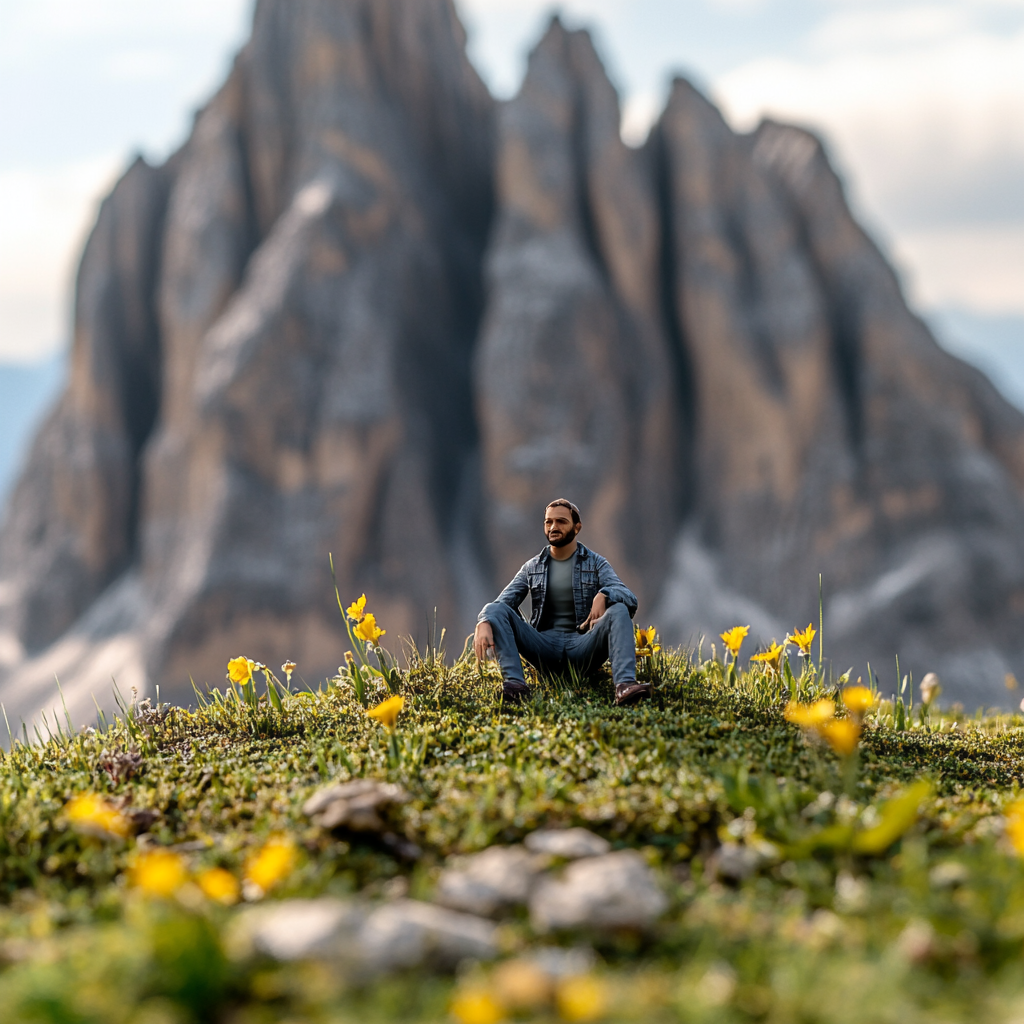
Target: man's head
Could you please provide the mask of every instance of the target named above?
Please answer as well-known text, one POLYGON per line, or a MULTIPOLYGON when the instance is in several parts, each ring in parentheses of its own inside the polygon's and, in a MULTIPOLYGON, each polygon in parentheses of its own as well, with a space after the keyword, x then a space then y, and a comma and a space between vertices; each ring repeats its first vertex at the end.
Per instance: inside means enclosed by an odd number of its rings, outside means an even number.
POLYGON ((548 504, 545 510, 544 527, 545 536, 552 547, 559 548, 572 544, 581 528, 581 520, 578 508, 567 499, 559 498, 548 504))

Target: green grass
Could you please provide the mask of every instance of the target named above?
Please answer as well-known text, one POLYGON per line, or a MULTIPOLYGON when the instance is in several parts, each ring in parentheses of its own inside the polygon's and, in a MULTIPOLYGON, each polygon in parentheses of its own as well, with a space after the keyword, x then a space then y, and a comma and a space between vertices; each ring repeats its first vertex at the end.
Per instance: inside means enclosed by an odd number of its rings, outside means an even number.
MULTIPOLYGON (((241 878, 247 860, 271 834, 292 835, 299 853, 296 868, 267 898, 383 892, 390 879, 405 875, 412 895, 428 899, 446 857, 520 839, 538 826, 581 825, 645 854, 671 897, 671 909, 651 934, 568 935, 557 942, 594 945, 606 1020, 832 1022, 1010 1020, 1024 1019, 1024 865, 1003 833, 1005 808, 1015 800, 1024 764, 1024 728, 1019 717, 966 718, 883 704, 869 717, 856 764, 842 762, 783 719, 784 683, 760 672, 731 673, 716 661, 676 653, 656 660, 654 700, 634 710, 613 707, 609 681, 540 680, 538 697, 520 708, 500 708, 495 668, 419 657, 387 681, 407 699, 392 743, 345 682, 259 700, 253 687, 206 695, 195 709, 150 722, 132 708, 100 732, 58 733, 46 743, 16 744, 0 763, 0 1005, 7 1023, 443 1021, 454 992, 489 987, 492 967, 477 966, 454 978, 418 974, 360 989, 344 988, 323 964, 276 965, 235 950, 230 930, 238 909, 205 902, 190 886, 174 899, 145 898, 129 883, 140 840, 93 839, 69 827, 65 807, 74 794, 97 791, 126 810, 156 812, 147 843, 183 847, 192 873, 217 865, 241 878), (302 816, 301 804, 326 779, 384 777, 403 784, 413 798, 394 813, 392 827, 424 852, 411 864, 367 837, 325 835, 302 816), (758 873, 740 883, 717 881, 707 868, 723 840, 768 853, 758 873), (141 762, 128 779, 113 768, 117 753, 136 750, 141 762), (925 779, 908 812, 897 799, 925 779)), ((523 915, 510 917, 503 933, 510 958, 539 941, 523 915)), ((806 699, 834 692, 812 675, 803 681, 806 699)), ((379 676, 364 698, 370 705, 388 694, 379 676)), ((558 1019, 552 1006, 522 1019, 558 1019)))

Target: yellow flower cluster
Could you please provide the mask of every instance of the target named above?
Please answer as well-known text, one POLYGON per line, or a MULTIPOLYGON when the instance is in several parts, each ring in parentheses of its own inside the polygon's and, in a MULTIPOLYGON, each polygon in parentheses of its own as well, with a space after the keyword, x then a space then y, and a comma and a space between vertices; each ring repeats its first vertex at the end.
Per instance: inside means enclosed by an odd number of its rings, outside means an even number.
POLYGON ((147 896, 168 899, 174 896, 192 879, 207 898, 225 905, 230 905, 238 901, 240 889, 239 883, 231 873, 222 868, 211 868, 203 870, 191 879, 186 858, 172 850, 148 850, 140 854, 130 874, 132 885, 147 896))
POLYGON ((386 630, 379 628, 373 613, 366 612, 366 595, 362 594, 359 599, 354 602, 347 608, 346 613, 351 620, 356 623, 352 630, 354 635, 365 642, 376 645, 380 637, 386 634, 386 630))
POLYGON ((1016 852, 1024 857, 1024 800, 1018 800, 1008 807, 1005 817, 1005 834, 1016 852))
POLYGON ((75 831, 101 839, 125 839, 130 831, 130 821, 119 810, 96 793, 83 793, 72 798, 66 808, 67 820, 75 831))
POLYGON ((297 859, 297 853, 293 839, 287 836, 279 835, 270 838, 264 845, 246 864, 245 879, 251 888, 255 888, 257 895, 263 895, 284 880, 294 869, 297 859))
POLYGON ((245 685, 252 682, 253 678, 253 674, 256 664, 253 660, 244 656, 240 656, 229 660, 227 668, 227 676, 230 682, 237 685, 245 685))
POLYGON ((404 707, 405 699, 400 696, 392 696, 373 708, 369 709, 366 713, 369 717, 376 719, 389 730, 394 730, 398 716, 404 707))
MULTIPOLYGON (((166 899, 172 898, 188 884, 194 884, 209 900, 225 905, 232 905, 240 899, 241 886, 237 878, 228 870, 218 867, 207 868, 194 875, 190 874, 187 859, 169 848, 141 851, 130 873, 131 884, 138 890, 148 896, 166 899)), ((297 857, 294 843, 289 837, 275 836, 269 839, 260 850, 249 859, 245 870, 246 898, 259 898, 276 886, 294 870, 297 857)))
POLYGON ((171 898, 188 880, 187 862, 183 856, 171 850, 158 849, 141 853, 136 862, 130 876, 133 885, 147 895, 163 898, 171 898))
POLYGON ((810 622, 804 631, 794 630, 785 640, 796 645, 802 657, 810 657, 813 640, 817 632, 810 622))
POLYGON ((762 663, 773 672, 779 672, 782 659, 785 654, 788 644, 788 638, 781 646, 774 639, 771 646, 765 651, 759 653, 752 656, 750 660, 762 663))
POLYGON ((461 989, 451 1003, 451 1014, 458 1024, 498 1024, 511 1016, 542 1012, 553 1003, 561 1020, 573 1022, 587 1022, 599 1020, 607 1012, 609 1001, 607 986, 593 975, 570 976, 557 981, 535 964, 525 960, 513 960, 500 965, 486 981, 477 981, 461 989))
POLYGON ((646 630, 638 626, 635 629, 635 635, 636 657, 649 657, 661 650, 661 645, 656 643, 656 627, 650 625, 646 630))
MULTIPOLYGON (((786 636, 781 644, 774 640, 768 649, 752 656, 750 660, 764 665, 773 672, 779 672, 788 647, 792 644, 796 646, 801 657, 809 658, 814 638, 818 633, 810 622, 804 631, 796 629, 786 636)), ((727 649, 737 658, 742 643, 750 628, 737 626, 720 635, 727 649)))
POLYGON ((876 703, 876 695, 866 687, 859 685, 844 689, 841 696, 848 716, 841 718, 835 717, 836 708, 833 700, 823 699, 810 703, 789 702, 784 712, 785 718, 808 732, 818 735, 839 755, 848 757, 857 749, 864 716, 876 703))
POLYGON ((726 649, 731 653, 734 659, 738 657, 743 642, 749 632, 749 625, 747 626, 736 626, 720 634, 720 636, 726 649))

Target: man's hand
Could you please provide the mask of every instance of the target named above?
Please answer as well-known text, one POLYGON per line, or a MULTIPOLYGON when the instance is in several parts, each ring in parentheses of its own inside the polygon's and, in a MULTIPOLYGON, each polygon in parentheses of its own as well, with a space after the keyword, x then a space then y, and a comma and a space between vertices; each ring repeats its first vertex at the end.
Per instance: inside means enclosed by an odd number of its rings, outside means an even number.
POLYGON ((479 621, 475 629, 473 647, 478 661, 483 662, 486 658, 489 650, 494 651, 494 643, 492 627, 488 621, 479 621))
POLYGON ((580 633, 589 631, 597 620, 601 618, 608 608, 608 601, 607 597, 604 593, 600 592, 595 595, 589 615, 579 628, 580 633))

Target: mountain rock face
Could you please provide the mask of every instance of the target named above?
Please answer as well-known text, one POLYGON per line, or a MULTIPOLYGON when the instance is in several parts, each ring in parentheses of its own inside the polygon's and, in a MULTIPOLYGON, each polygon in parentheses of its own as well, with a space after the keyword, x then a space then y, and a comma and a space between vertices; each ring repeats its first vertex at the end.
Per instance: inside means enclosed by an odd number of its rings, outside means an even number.
POLYGON ((192 683, 220 683, 227 657, 243 652, 272 664, 293 657, 310 683, 334 672, 344 650, 327 557, 331 553, 343 597, 366 591, 390 638, 422 633, 428 612, 468 633, 476 611, 543 542, 538 523, 546 500, 566 495, 582 507, 586 542, 609 557, 671 643, 749 622, 764 641, 817 617, 819 573, 825 600, 825 652, 840 670, 870 660, 888 687, 896 653, 904 670, 940 672, 949 695, 973 704, 1004 702, 1003 676, 1024 666, 1024 421, 979 374, 942 352, 906 306, 889 265, 854 221, 819 142, 803 130, 767 122, 751 135, 736 135, 707 100, 682 80, 642 150, 620 142, 618 101, 587 35, 551 22, 515 100, 496 105, 469 64, 451 0, 259 0, 252 37, 181 150, 159 169, 137 160, 104 203, 79 268, 70 384, 36 440, 0 532, 0 673, 7 712, 28 717, 53 700, 56 673, 75 717, 85 719, 114 674, 120 685, 187 703, 192 683))

